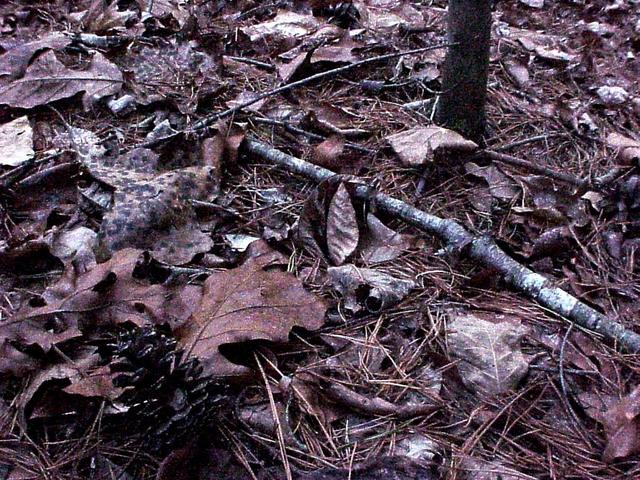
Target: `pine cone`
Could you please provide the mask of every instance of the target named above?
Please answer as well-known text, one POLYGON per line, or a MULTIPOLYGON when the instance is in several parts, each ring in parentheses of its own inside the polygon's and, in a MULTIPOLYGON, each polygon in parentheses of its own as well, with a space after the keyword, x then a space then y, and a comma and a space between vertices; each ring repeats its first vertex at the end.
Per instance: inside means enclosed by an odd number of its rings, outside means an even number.
POLYGON ((114 385, 126 389, 117 400, 128 407, 127 417, 130 425, 144 433, 146 446, 158 453, 179 447, 207 424, 225 402, 224 388, 216 381, 202 375, 202 368, 196 358, 185 359, 184 351, 177 349, 176 341, 168 331, 164 331, 159 327, 135 328, 121 331, 106 348, 112 372, 117 373, 113 381, 114 385))

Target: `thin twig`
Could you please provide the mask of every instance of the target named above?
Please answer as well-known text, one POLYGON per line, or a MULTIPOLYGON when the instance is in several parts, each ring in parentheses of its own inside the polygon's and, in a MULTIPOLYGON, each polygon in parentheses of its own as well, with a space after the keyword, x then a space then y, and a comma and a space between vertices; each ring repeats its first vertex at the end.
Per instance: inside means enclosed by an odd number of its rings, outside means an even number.
POLYGON ((560 137, 564 137, 571 136, 567 133, 563 132, 552 132, 523 139, 505 144, 491 148, 495 152, 503 152, 510 149, 520 146, 540 141, 545 141, 550 138, 560 137))
MULTIPOLYGON (((328 137, 304 130, 290 123, 266 118, 260 118, 258 117, 251 120, 256 123, 277 126, 281 127, 290 132, 299 135, 304 136, 310 139, 318 141, 324 141, 328 137)), ((350 142, 345 142, 344 147, 350 149, 371 155, 376 153, 376 151, 350 142)))
POLYGON ((251 65, 270 71, 275 71, 275 66, 271 64, 257 60, 243 57, 231 56, 225 56, 229 59, 234 61, 251 65))
POLYGON ((482 156, 484 155, 492 160, 518 167, 524 168, 528 170, 548 177, 580 188, 584 188, 590 186, 591 182, 568 173, 558 172, 547 167, 533 163, 523 159, 492 150, 484 150, 475 155, 475 157, 482 156))

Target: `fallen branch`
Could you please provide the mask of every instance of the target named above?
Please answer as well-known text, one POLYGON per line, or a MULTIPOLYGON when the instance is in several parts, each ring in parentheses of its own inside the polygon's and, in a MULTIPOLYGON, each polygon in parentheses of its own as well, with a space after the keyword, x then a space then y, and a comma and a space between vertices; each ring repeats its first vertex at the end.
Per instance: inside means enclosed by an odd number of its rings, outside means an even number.
MULTIPOLYGON (((520 264, 502 251, 490 237, 475 237, 455 221, 438 217, 417 209, 406 203, 382 193, 372 193, 368 186, 363 185, 356 189, 356 197, 371 201, 377 209, 438 237, 445 243, 448 250, 462 252, 472 259, 492 268, 502 275, 507 283, 556 314, 569 320, 579 326, 597 333, 619 344, 624 349, 634 353, 640 351, 640 336, 583 303, 578 299, 559 288, 555 287, 543 276, 520 264)), ((334 172, 284 153, 270 146, 252 139, 245 139, 242 147, 244 152, 255 155, 292 173, 301 175, 316 182, 322 181, 334 176, 334 172)))

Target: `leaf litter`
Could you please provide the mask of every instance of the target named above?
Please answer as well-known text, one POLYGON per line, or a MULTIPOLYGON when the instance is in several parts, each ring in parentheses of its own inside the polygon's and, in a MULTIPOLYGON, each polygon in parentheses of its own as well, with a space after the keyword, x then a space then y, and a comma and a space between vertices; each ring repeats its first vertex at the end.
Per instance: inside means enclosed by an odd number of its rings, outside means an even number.
POLYGON ((0 102, 4 107, 1 130, 0 291, 1 473, 13 478, 36 478, 42 470, 58 478, 381 478, 631 478, 638 475, 636 356, 619 354, 608 342, 571 328, 545 310, 510 293, 496 274, 442 249, 439 243, 377 211, 375 203, 355 192, 365 184, 433 214, 455 219, 475 234, 492 236, 517 259, 632 329, 638 314, 637 266, 639 197, 638 150, 637 28, 627 18, 631 3, 500 2, 496 5, 488 112, 488 149, 507 149, 520 163, 500 162, 454 132, 436 127, 429 121, 444 51, 434 50, 368 66, 267 97, 195 136, 191 128, 206 116, 249 101, 283 84, 381 54, 434 44, 445 40, 446 1, 422 5, 403 0, 277 2, 82 1, 73 6, 57 0, 38 9, 20 4, 0 5, 0 102), (345 175, 312 186, 247 157, 241 145, 248 134, 345 175), (565 184, 559 172, 578 180, 565 184))

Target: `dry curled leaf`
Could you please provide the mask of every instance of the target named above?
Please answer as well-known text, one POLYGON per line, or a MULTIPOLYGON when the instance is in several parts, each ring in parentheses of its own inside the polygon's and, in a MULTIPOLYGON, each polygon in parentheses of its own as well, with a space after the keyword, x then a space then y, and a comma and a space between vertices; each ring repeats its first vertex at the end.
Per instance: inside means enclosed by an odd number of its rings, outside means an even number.
POLYGON ((640 452, 640 386, 637 386, 631 393, 614 404, 601 414, 599 420, 603 425, 607 441, 605 449, 603 453, 603 461, 610 462, 640 452))
POLYGON ((355 188, 355 184, 345 181, 343 177, 336 176, 320 183, 313 193, 305 203, 298 223, 297 238, 310 252, 335 264, 342 263, 355 252, 360 237, 356 213, 350 192, 355 188))
POLYGON ((10 49, 5 53, 0 56, 0 83, 19 78, 23 76, 28 67, 33 56, 40 51, 47 49, 60 49, 65 47, 70 44, 72 40, 70 36, 65 35, 58 33, 53 33, 40 39, 18 45, 10 49))
POLYGON ((33 133, 27 116, 22 116, 0 126, 0 151, 2 154, 0 161, 1 165, 15 166, 19 165, 28 160, 34 156, 33 143, 33 133))
POLYGON ((404 252, 419 245, 420 241, 415 237, 408 235, 401 234, 383 224, 377 217, 372 214, 368 214, 366 219, 367 223, 366 229, 361 235, 361 240, 360 250, 362 259, 369 264, 374 264, 386 262, 395 259, 404 252))
POLYGON ((281 11, 272 19, 265 22, 250 26, 241 28, 242 32, 248 36, 252 42, 260 41, 265 39, 278 40, 300 38, 308 35, 314 32, 320 25, 317 19, 311 15, 305 15, 289 11, 281 11))
POLYGON ((273 342, 286 342, 290 331, 295 325, 314 331, 323 324, 326 307, 323 300, 304 290, 301 283, 294 275, 269 268, 287 263, 287 259, 261 242, 256 242, 249 248, 247 260, 237 268, 212 274, 204 284, 202 300, 196 312, 174 331, 180 346, 190 355, 197 357, 202 363, 205 373, 218 376, 230 376, 245 373, 247 369, 226 359, 219 351, 220 345, 245 342, 255 340, 267 340, 273 342))
POLYGON ((123 76, 119 69, 101 54, 96 52, 87 70, 72 70, 63 65, 56 57, 53 51, 46 51, 38 56, 27 69, 25 75, 0 88, 0 103, 19 108, 31 108, 72 96, 80 92, 84 92, 83 102, 86 109, 93 101, 102 97, 118 93, 123 82, 123 76))
POLYGON ((338 160, 344 149, 345 143, 344 138, 338 135, 332 135, 314 148, 313 157, 313 163, 329 169, 336 169, 339 165, 338 160))
MULTIPOLYGON (((78 276, 72 268, 68 268, 63 276, 41 295, 33 299, 30 306, 26 307, 0 325, 0 343, 7 341, 22 347, 37 345, 42 351, 47 352, 55 346, 60 346, 72 339, 81 337, 83 329, 107 324, 111 325, 128 322, 140 325, 174 321, 166 310, 168 290, 160 285, 151 285, 134 277, 133 272, 141 253, 139 250, 125 249, 116 253, 110 261, 98 265, 88 272, 78 276)), ((177 316, 181 314, 180 309, 176 307, 177 316)), ((5 365, 9 369, 16 368, 9 365, 5 365)))
POLYGON ((376 313, 403 300, 415 286, 415 281, 408 279, 398 278, 376 270, 364 268, 358 268, 353 265, 345 265, 338 267, 330 267, 327 271, 332 287, 340 293, 346 310, 355 313, 365 310, 376 313))
POLYGON ((450 355, 459 360, 458 369, 466 387, 473 391, 490 395, 502 393, 514 388, 527 373, 529 364, 522 353, 520 346, 520 342, 527 330, 522 326, 505 321, 498 323, 491 322, 471 314, 459 314, 454 316, 452 321, 449 325, 449 333, 447 338, 450 355))
POLYGON ((88 9, 82 13, 79 20, 85 32, 102 33, 118 29, 123 29, 127 21, 136 17, 137 13, 131 10, 120 11, 118 8, 118 1, 112 0, 110 3, 106 0, 93 0, 88 9))
POLYGON ((608 135, 606 141, 607 145, 612 148, 615 149, 617 158, 621 160, 626 165, 630 165, 639 161, 640 161, 640 142, 622 135, 614 132, 608 135))
POLYGON ((351 197, 342 182, 330 202, 327 217, 327 228, 326 237, 328 254, 330 259, 334 265, 341 265, 354 253, 358 245, 359 239, 359 233, 355 210, 351 201, 351 197))
POLYGON ((445 128, 432 126, 433 127, 418 127, 402 132, 388 136, 387 139, 393 149, 398 155, 403 163, 410 166, 417 166, 433 161, 437 156, 449 153, 465 153, 472 152, 478 149, 478 144, 466 139, 458 133, 445 128))
POLYGON ((210 55, 195 49, 187 42, 162 41, 134 45, 129 49, 125 62, 126 67, 133 72, 133 87, 137 102, 145 105, 160 101, 169 101, 175 103, 182 113, 195 113, 200 97, 213 94, 221 85, 221 80, 218 74, 218 65, 210 55))

